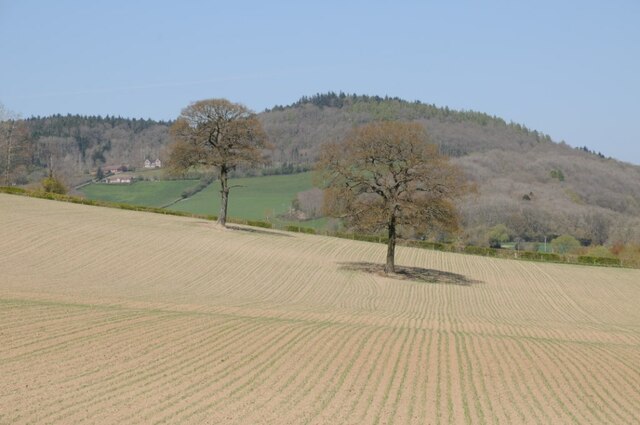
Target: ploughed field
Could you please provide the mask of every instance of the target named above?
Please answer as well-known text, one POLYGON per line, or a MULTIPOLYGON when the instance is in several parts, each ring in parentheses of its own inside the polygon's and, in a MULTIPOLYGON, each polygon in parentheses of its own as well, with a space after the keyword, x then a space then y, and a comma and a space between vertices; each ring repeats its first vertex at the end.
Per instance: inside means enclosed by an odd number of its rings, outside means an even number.
POLYGON ((396 261, 430 282, 386 278, 366 270, 385 259, 385 247, 379 244, 247 228, 226 231, 202 220, 85 206, 0 194, 0 423, 67 423, 384 424, 514 423, 640 424, 640 271, 522 262, 399 247, 396 261))

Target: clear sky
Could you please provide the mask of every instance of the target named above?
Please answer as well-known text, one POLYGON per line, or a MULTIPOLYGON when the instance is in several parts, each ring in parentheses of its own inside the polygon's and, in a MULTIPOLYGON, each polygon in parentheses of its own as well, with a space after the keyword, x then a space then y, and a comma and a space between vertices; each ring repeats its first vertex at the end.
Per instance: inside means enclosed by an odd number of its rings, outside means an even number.
POLYGON ((288 104, 303 96, 328 91, 399 97, 460 109, 472 109, 518 122, 575 146, 583 146, 640 165, 640 0, 578 1, 345 1, 134 1, 0 0, 0 103, 23 116, 73 113, 161 119, 174 119, 186 104, 204 98, 225 97, 260 111, 275 104, 288 104))

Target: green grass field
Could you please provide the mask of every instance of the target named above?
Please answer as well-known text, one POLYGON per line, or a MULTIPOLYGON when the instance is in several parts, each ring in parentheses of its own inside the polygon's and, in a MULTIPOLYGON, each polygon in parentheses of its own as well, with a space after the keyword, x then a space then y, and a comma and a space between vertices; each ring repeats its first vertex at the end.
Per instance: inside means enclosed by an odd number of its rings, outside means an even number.
POLYGON ((141 181, 130 184, 92 184, 84 187, 81 190, 85 197, 89 199, 125 203, 136 205, 155 207, 161 207, 181 197, 181 193, 186 189, 198 185, 198 180, 178 180, 176 181, 141 181))
MULTIPOLYGON (((264 220, 268 219, 273 221, 276 216, 288 211, 294 198, 298 192, 307 190, 313 187, 312 180, 312 173, 302 173, 300 174, 230 179, 230 186, 240 186, 232 188, 230 194, 228 216, 233 217, 254 220, 264 220)), ((192 197, 171 206, 170 209, 201 214, 219 215, 220 205, 220 186, 218 180, 192 197)))
MULTIPOLYGON (((288 211, 297 193, 312 188, 312 172, 297 174, 231 179, 230 186, 237 186, 230 190, 228 217, 250 220, 266 220, 279 225, 294 224, 318 229, 324 227, 327 221, 325 218, 296 223, 276 218, 280 215, 288 211)), ((196 180, 184 180, 182 181, 143 181, 128 185, 120 185, 92 184, 82 189, 83 194, 90 199, 118 202, 144 206, 161 207, 181 197, 182 191, 198 184, 196 180)), ((170 206, 171 210, 208 215, 218 215, 220 207, 220 182, 216 181, 202 191, 189 198, 170 206)))

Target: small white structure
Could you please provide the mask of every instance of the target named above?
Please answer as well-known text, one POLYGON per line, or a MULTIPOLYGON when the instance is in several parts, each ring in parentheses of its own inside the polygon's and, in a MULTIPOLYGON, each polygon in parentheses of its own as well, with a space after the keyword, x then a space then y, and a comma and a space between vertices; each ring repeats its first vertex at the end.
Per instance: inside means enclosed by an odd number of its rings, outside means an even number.
POLYGON ((119 173, 124 172, 125 168, 124 166, 120 165, 105 165, 101 167, 103 171, 108 174, 115 174, 119 173))
POLYGON ((146 159, 144 163, 144 168, 161 168, 162 164, 159 158, 154 161, 152 161, 148 159, 146 159))
POLYGON ((104 179, 103 182, 109 184, 129 184, 133 183, 134 179, 134 177, 130 176, 112 176, 104 179))

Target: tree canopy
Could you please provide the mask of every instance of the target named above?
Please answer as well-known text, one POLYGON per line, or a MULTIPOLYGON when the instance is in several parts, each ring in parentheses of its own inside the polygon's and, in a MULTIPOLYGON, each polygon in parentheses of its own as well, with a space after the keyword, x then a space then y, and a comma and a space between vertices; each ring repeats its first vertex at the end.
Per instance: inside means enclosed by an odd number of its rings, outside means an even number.
POLYGON ((221 187, 221 206, 218 222, 226 226, 228 196, 230 188, 228 182, 229 172, 240 166, 250 166, 264 162, 263 149, 268 147, 267 138, 258 119, 254 113, 243 105, 231 102, 225 99, 209 99, 196 102, 183 109, 181 114, 171 127, 171 136, 174 142, 170 152, 169 164, 175 170, 186 170, 194 166, 215 167, 218 171, 221 187))
POLYGON ((358 230, 369 232, 387 231, 389 239, 385 269, 386 273, 395 272, 395 246, 398 235, 409 231, 424 233, 434 230, 455 231, 458 227, 458 215, 453 201, 463 194, 467 187, 460 169, 449 162, 448 158, 439 154, 437 146, 428 143, 426 132, 421 124, 395 121, 384 121, 369 124, 353 129, 343 142, 324 144, 318 165, 325 187, 325 210, 330 215, 343 218, 348 225, 358 230))
POLYGON ((580 243, 577 239, 570 235, 565 234, 553 239, 550 243, 555 253, 556 252, 562 254, 568 253, 577 249, 580 247, 580 243))

